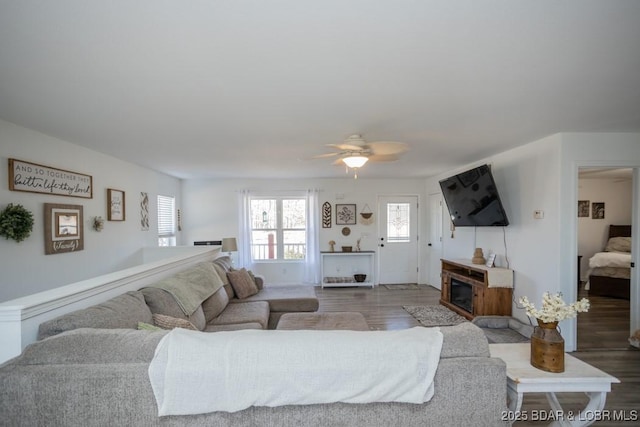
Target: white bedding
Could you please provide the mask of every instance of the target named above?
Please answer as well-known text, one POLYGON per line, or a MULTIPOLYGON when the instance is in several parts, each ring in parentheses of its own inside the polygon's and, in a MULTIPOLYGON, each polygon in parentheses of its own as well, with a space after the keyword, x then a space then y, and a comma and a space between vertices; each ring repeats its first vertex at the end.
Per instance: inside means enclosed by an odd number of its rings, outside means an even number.
POLYGON ((589 268, 610 267, 626 268, 630 268, 631 258, 631 254, 623 252, 599 252, 589 259, 589 268))
POLYGON ((353 403, 390 402, 423 403, 431 399, 434 392, 433 380, 439 361, 443 338, 439 328, 414 327, 406 330, 391 331, 249 330, 209 333, 176 328, 161 339, 149 368, 149 374, 160 416, 206 413, 216 411, 234 412, 253 406, 272 406, 343 402, 353 403))

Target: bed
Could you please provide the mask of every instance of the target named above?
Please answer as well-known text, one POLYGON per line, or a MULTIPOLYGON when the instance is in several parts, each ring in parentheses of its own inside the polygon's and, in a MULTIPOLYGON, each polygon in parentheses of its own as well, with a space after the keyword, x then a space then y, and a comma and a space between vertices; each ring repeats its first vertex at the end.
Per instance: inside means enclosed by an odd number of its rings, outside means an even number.
POLYGON ((589 280, 586 288, 591 296, 601 296, 628 299, 630 298, 630 271, 631 255, 630 251, 631 237, 631 225, 609 225, 609 238, 603 252, 596 253, 589 261, 589 280))

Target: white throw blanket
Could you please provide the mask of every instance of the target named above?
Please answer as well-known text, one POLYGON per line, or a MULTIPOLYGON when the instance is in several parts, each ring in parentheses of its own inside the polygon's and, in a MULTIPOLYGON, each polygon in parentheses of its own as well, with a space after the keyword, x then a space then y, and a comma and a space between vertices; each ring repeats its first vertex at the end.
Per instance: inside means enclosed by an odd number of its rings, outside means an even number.
POLYGON ((387 402, 423 403, 430 400, 434 394, 433 381, 439 361, 443 338, 439 328, 414 327, 406 330, 388 331, 248 330, 208 333, 177 328, 166 335, 159 343, 149 369, 149 374, 160 416, 206 413, 216 411, 236 412, 252 406, 266 406, 297 405, 340 402, 356 403, 387 402))

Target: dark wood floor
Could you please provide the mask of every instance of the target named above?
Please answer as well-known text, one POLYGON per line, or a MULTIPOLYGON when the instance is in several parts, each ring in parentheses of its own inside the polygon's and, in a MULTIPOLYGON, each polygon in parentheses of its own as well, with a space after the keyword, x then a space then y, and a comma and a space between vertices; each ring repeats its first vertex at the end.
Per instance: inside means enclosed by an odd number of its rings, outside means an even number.
MULTIPOLYGON (((612 391, 608 394, 605 410, 630 417, 636 414, 638 421, 595 421, 594 426, 607 426, 640 425, 640 352, 628 343, 628 315, 629 305, 628 301, 591 297, 592 307, 589 313, 581 313, 578 318, 578 351, 572 353, 572 355, 618 378, 622 383, 612 385, 612 391)), ((318 310, 324 312, 347 311, 357 311, 363 313, 371 328, 375 330, 391 330, 408 328, 419 325, 417 321, 402 309, 402 305, 430 305, 439 303, 439 291, 432 287, 424 285, 415 290, 393 290, 383 286, 372 288, 315 288, 321 305, 318 310)), ((547 413, 550 407, 544 394, 526 394, 522 409, 531 415, 535 411, 541 414, 547 413)), ((588 400, 583 393, 565 393, 558 396, 564 409, 576 412, 584 408, 588 400)), ((513 426, 539 426, 548 425, 550 420, 540 421, 516 422, 513 426)))

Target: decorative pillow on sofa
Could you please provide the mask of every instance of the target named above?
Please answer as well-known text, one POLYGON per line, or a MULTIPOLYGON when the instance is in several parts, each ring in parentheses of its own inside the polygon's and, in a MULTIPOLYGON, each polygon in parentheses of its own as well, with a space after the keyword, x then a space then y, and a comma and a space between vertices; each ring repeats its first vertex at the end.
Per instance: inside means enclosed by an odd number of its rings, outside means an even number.
POLYGON ((244 268, 238 270, 229 271, 227 275, 236 295, 240 299, 246 298, 259 292, 258 288, 246 269, 244 268))
POLYGON ((163 329, 167 329, 182 328, 192 330, 199 330, 192 323, 187 320, 183 319, 160 314, 153 314, 153 321, 155 325, 163 329))
POLYGON ((259 290, 262 290, 263 288, 263 281, 261 278, 257 278, 251 270, 248 270, 248 274, 249 274, 251 278, 254 282, 259 290))

